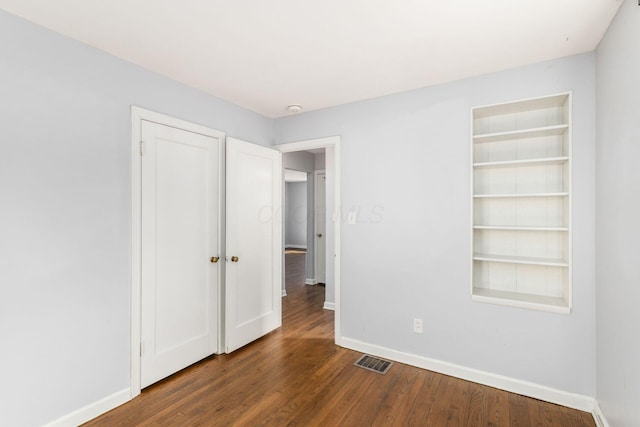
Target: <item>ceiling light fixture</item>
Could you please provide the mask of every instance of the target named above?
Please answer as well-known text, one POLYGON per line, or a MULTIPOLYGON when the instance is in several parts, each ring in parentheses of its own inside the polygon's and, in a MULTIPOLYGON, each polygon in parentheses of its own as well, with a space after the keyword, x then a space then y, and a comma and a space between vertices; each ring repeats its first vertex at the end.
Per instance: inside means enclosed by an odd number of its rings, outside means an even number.
POLYGON ((298 113, 302 111, 302 106, 296 104, 292 104, 287 107, 287 111, 291 113, 298 113))

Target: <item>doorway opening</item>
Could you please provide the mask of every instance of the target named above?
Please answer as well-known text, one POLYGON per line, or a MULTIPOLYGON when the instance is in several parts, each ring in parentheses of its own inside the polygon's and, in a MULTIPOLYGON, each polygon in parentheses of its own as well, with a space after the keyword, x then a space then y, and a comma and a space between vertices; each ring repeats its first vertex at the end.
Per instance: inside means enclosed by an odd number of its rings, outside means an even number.
POLYGON ((313 175, 315 157, 323 154, 314 154, 307 152, 299 153, 286 153, 282 155, 284 171, 284 188, 283 192, 284 206, 283 210, 284 262, 284 278, 282 292, 283 297, 294 288, 303 287, 307 284, 315 284, 313 277, 313 262, 307 262, 309 256, 313 256, 313 248, 308 247, 314 243, 311 234, 314 221, 312 216, 314 208, 313 199, 313 183, 310 179, 313 175))
MULTIPOLYGON (((334 333, 335 344, 340 344, 340 217, 339 211, 340 201, 340 178, 339 173, 340 137, 332 137, 281 144, 276 146, 283 155, 282 159, 285 176, 288 170, 306 173, 306 182, 298 183, 283 181, 285 200, 283 207, 285 223, 283 227, 283 241, 285 249, 285 258, 283 272, 283 296, 286 295, 286 283, 287 273, 302 275, 301 257, 304 257, 304 277, 297 277, 295 283, 318 287, 324 285, 324 297, 323 310, 335 310, 334 333), (301 234, 306 235, 306 239, 299 238, 301 234), (303 197, 307 207, 303 207, 303 197), (303 252, 295 255, 294 251, 303 252), (306 194, 301 195, 306 188, 306 194), (302 225, 303 218, 306 223, 302 225)), ((290 176, 296 175, 290 171, 290 176)))

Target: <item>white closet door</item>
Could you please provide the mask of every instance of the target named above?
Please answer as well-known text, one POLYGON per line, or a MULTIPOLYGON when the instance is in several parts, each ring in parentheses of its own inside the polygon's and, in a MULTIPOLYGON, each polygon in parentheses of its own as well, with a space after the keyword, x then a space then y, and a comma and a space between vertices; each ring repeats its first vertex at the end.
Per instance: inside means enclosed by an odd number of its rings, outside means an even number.
POLYGON ((282 174, 280 153, 272 149, 248 143, 227 137, 226 156, 226 244, 225 333, 226 353, 232 352, 281 326, 281 290, 282 246, 282 174))
POLYGON ((141 386, 146 387, 216 352, 218 333, 218 263, 213 263, 212 257, 218 256, 218 208, 220 157, 220 139, 150 122, 142 121, 143 146, 142 165, 142 233, 141 386))

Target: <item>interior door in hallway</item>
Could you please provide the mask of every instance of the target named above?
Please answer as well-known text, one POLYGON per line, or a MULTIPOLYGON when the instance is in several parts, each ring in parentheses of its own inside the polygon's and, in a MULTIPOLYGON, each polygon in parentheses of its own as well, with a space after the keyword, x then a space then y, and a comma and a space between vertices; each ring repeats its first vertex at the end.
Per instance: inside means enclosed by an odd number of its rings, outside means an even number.
POLYGON ((218 256, 219 192, 219 180, 221 139, 146 121, 142 121, 142 218, 141 359, 141 386, 145 387, 216 352, 218 336, 218 305, 219 267, 214 258, 218 256))
POLYGON ((281 282, 283 249, 282 244, 282 179, 281 156, 278 151, 227 137, 226 154, 226 252, 225 321, 225 351, 229 353, 281 326, 282 319, 281 282))
POLYGON ((314 236, 315 268, 315 277, 318 283, 326 283, 326 175, 324 171, 316 171, 314 176, 315 180, 314 190, 315 232, 314 236))

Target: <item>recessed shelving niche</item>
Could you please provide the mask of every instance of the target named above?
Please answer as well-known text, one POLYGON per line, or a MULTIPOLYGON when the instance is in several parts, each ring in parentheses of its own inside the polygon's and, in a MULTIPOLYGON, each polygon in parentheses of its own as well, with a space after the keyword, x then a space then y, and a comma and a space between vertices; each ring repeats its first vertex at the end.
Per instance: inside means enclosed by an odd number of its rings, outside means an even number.
POLYGON ((472 108, 472 190, 473 218, 471 230, 473 246, 472 257, 472 299, 479 301, 569 314, 571 306, 571 93, 554 95, 476 108, 472 108))

